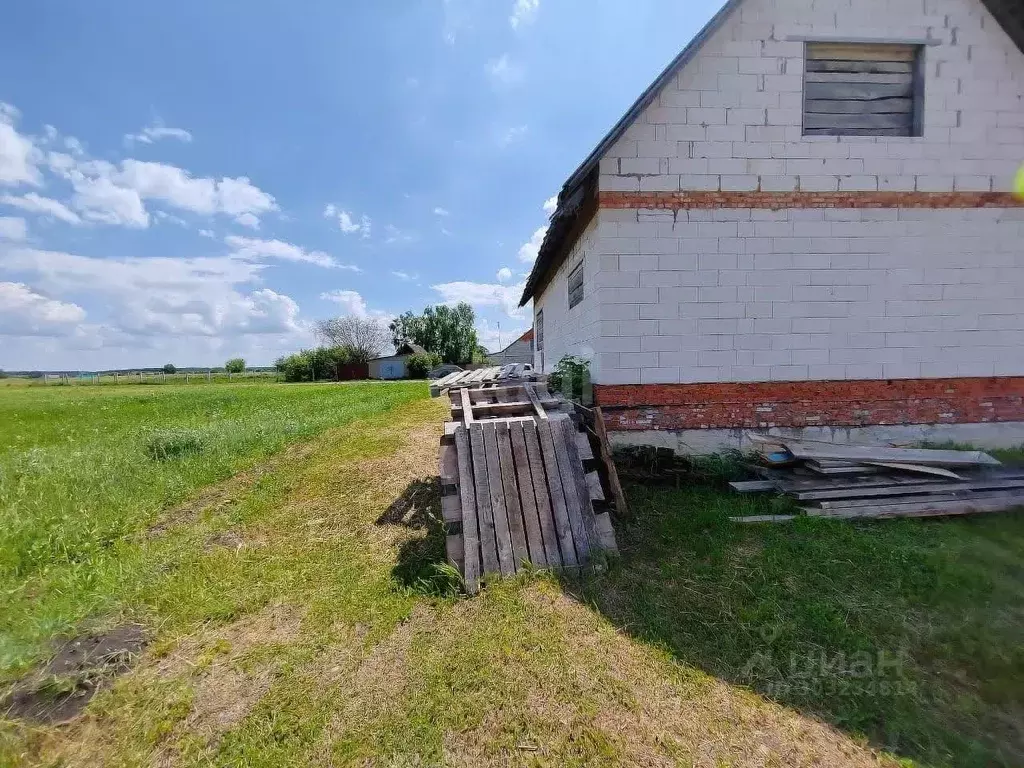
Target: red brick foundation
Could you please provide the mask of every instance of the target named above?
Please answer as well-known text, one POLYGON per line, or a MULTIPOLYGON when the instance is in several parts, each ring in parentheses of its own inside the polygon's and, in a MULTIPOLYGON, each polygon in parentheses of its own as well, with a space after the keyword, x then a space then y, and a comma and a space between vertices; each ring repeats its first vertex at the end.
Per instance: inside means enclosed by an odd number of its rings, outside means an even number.
POLYGON ((1024 206, 1024 201, 1007 192, 749 192, 622 192, 600 191, 598 197, 599 207, 609 209, 673 209, 751 208, 772 209, 813 208, 1009 208, 1024 206))
POLYGON ((595 400, 604 410, 609 429, 624 431, 832 426, 862 426, 916 424, 947 424, 1024 421, 1024 377, 871 381, 836 381, 705 384, 633 385, 595 385, 595 400))

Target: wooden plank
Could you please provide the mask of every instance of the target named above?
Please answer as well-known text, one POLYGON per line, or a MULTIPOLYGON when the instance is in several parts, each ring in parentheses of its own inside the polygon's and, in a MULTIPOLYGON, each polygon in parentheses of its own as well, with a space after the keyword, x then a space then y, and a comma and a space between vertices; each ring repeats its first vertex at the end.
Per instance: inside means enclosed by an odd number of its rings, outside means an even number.
POLYGON ((443 518, 446 524, 462 523, 462 506, 459 495, 446 495, 441 497, 441 505, 443 518))
POLYGON ((801 459, 817 459, 851 461, 887 461, 918 464, 932 464, 942 466, 999 466, 1000 462, 987 454, 979 451, 965 451, 897 448, 878 446, 843 444, 827 445, 789 440, 785 440, 785 446, 794 456, 801 459))
POLYGON ((817 507, 821 510, 831 510, 885 505, 892 506, 903 504, 919 505, 925 502, 947 502, 968 500, 979 498, 1014 497, 1024 493, 1024 489, 965 491, 956 493, 901 496, 878 498, 845 499, 830 501, 823 501, 817 502, 817 507))
POLYGON ((521 511, 524 524, 530 563, 540 567, 547 567, 547 560, 545 553, 532 474, 522 423, 513 423, 508 427, 521 504, 521 511))
POLYGON ((808 72, 805 76, 805 83, 851 83, 912 85, 913 73, 909 72, 895 74, 873 73, 827 72, 808 72))
POLYGON ((848 128, 857 129, 894 129, 905 128, 909 132, 912 126, 912 116, 908 113, 872 113, 850 114, 814 114, 804 112, 804 127, 809 130, 835 128, 844 129, 848 128))
POLYGON ((806 59, 811 60, 818 60, 822 59, 852 61, 876 61, 915 62, 917 58, 919 47, 915 45, 903 44, 881 44, 826 42, 807 43, 806 50, 806 59))
POLYGON ((609 442, 602 409, 597 406, 594 410, 594 421, 595 433, 598 438, 600 457, 605 466, 610 490, 614 500, 617 514, 621 520, 628 516, 626 500, 619 478, 609 442))
POLYGON ((586 473, 586 480, 589 496, 592 501, 605 501, 605 496, 602 487, 599 473, 595 471, 586 473))
POLYGON ((816 135, 827 136, 843 136, 847 137, 864 136, 870 136, 874 137, 883 136, 916 136, 921 135, 919 129, 913 127, 909 133, 905 128, 867 129, 862 129, 834 128, 822 129, 805 129, 804 134, 810 136, 816 135))
POLYGON ((806 72, 862 72, 889 73, 893 74, 908 73, 913 74, 915 67, 914 62, 894 62, 809 59, 806 63, 806 72))
MULTIPOLYGON (((510 402, 478 403, 472 406, 472 410, 476 418, 498 415, 520 415, 534 411, 532 402, 526 401, 510 402)), ((460 417, 465 412, 466 400, 461 406, 453 405, 452 410, 453 416, 460 417)), ((558 404, 557 400, 552 399, 539 402, 542 406, 547 405, 553 406, 558 404)))
MULTIPOLYGON (((583 474, 578 461, 572 462, 567 450, 565 427, 572 428, 569 420, 547 425, 551 432, 558 469, 561 478, 572 535, 580 565, 590 561, 592 547, 584 517, 583 504, 580 487, 577 483, 576 474, 583 474)), ((589 506, 589 499, 583 486, 582 495, 589 506)), ((542 430, 546 427, 541 425, 542 430)))
POLYGON ((552 435, 550 422, 542 422, 536 427, 543 460, 553 513, 553 518, 563 564, 568 567, 577 566, 582 558, 577 556, 570 523, 566 497, 571 489, 566 489, 561 476, 552 435))
POLYGON ((481 559, 480 555, 481 541, 478 524, 476 500, 476 489, 473 470, 473 457, 471 452, 469 435, 466 428, 460 426, 455 435, 459 476, 459 490, 462 514, 462 536, 464 543, 465 559, 463 569, 464 580, 468 591, 472 594, 478 591, 481 572, 481 559))
POLYGON ((446 536, 446 553, 448 560, 459 568, 460 572, 464 571, 464 537, 459 533, 458 535, 450 535, 446 536))
POLYGON ((754 515, 756 516, 734 517, 730 517, 729 520, 738 523, 779 523, 793 521, 798 516, 790 515, 754 515))
POLYGON ((820 474, 830 476, 853 475, 866 475, 877 474, 882 470, 878 467, 854 464, 847 464, 840 466, 823 466, 816 462, 805 462, 805 466, 809 469, 820 474))
POLYGON ((434 382, 434 386, 441 388, 445 388, 465 374, 465 371, 455 371, 434 382))
POLYGON ((586 432, 576 432, 576 439, 577 449, 580 455, 581 460, 586 461, 595 459, 595 457, 589 438, 586 432))
POLYGON ((882 519, 912 517, 953 516, 1006 511, 1024 506, 1024 493, 1013 497, 1003 498, 976 498, 947 502, 935 502, 923 501, 919 504, 880 505, 875 507, 864 507, 843 509, 827 512, 818 511, 817 517, 835 519, 882 519))
MULTIPOLYGON (((586 475, 584 471, 576 443, 576 437, 579 433, 575 423, 570 420, 563 420, 562 425, 566 450, 577 488, 577 495, 580 501, 585 530, 591 551, 600 551, 600 543, 596 525, 595 513, 586 475)), ((600 491, 600 481, 597 487, 600 491)))
MULTIPOLYGON (((482 574, 496 573, 500 571, 495 535, 493 514, 491 508, 483 430, 482 425, 475 422, 469 429, 472 452, 473 476, 474 481, 482 565, 482 574)), ((464 527, 466 518, 464 505, 464 527)), ((466 540, 470 540, 467 533, 466 540)))
POLYGON ((810 100, 828 99, 833 100, 866 100, 896 98, 913 98, 913 83, 901 84, 869 84, 847 83, 807 83, 805 87, 805 99, 810 100))
POLYGON ((861 100, 837 100, 823 99, 807 100, 804 108, 806 113, 827 114, 899 113, 909 115, 913 113, 914 107, 913 100, 909 98, 887 98, 867 101, 861 100))
POLYGON ((953 482, 875 487, 866 487, 850 489, 806 491, 791 494, 799 501, 815 501, 850 498, 885 497, 916 495, 934 493, 946 493, 962 491, 976 491, 1024 488, 1024 480, 1012 480, 968 483, 957 483, 953 482))
POLYGON ((893 462, 873 462, 865 462, 872 466, 889 469, 915 473, 932 475, 960 481, 965 479, 956 473, 944 468, 915 464, 909 464, 893 462))
MULTIPOLYGON (((460 390, 461 407, 459 416, 465 421, 467 425, 473 423, 475 419, 470 397, 468 391, 465 389, 460 390)), ((453 406, 452 410, 454 415, 456 409, 453 406)))
POLYGON ((496 436, 502 484, 512 546, 514 565, 518 571, 526 563, 530 562, 530 552, 528 546, 513 455, 509 425, 505 423, 497 423, 496 428, 496 436))
POLYGON ((493 519, 500 573, 504 576, 515 575, 516 567, 502 478, 497 442, 496 425, 484 423, 483 431, 490 502, 493 519))
POLYGON ((455 445, 441 445, 439 451, 439 473, 442 485, 457 485, 459 481, 459 473, 457 451, 455 445))
POLYGON ((536 416, 541 420, 547 420, 548 416, 533 386, 529 385, 525 385, 524 388, 526 394, 534 409, 536 416))
POLYGON ((735 491, 741 493, 770 492, 775 490, 775 484, 770 481, 761 480, 759 481, 746 481, 730 482, 729 485, 735 491))
POLYGON ((537 511, 545 558, 550 567, 559 567, 563 564, 559 551, 559 544, 557 531, 554 521, 554 514, 536 425, 532 420, 522 424, 523 434, 537 505, 537 511))
POLYGON ((610 515, 606 513, 597 515, 596 519, 597 523, 598 536, 601 547, 606 553, 618 553, 617 543, 610 515))

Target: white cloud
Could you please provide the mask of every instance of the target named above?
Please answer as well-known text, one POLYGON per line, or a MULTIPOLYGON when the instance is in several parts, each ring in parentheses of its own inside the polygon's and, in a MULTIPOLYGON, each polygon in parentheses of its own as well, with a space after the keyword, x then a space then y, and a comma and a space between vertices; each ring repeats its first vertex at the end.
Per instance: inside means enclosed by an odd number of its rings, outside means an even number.
POLYGON ((531 237, 529 241, 521 246, 518 252, 518 259, 524 263, 531 264, 535 262, 548 229, 546 225, 536 230, 531 237))
POLYGON ((492 284, 463 281, 459 281, 432 285, 432 289, 438 292, 445 303, 453 304, 465 301, 475 308, 494 307, 500 307, 508 316, 518 318, 524 316, 523 310, 519 309, 518 304, 524 287, 524 283, 513 285, 492 284))
POLYGON ((486 319, 482 319, 476 327, 478 342, 486 349, 491 352, 499 352, 521 336, 528 328, 522 327, 517 324, 508 324, 512 327, 498 327, 502 324, 493 325, 486 319))
POLYGON ((404 281, 414 281, 419 279, 418 275, 409 273, 402 271, 394 270, 390 273, 395 277, 404 281))
POLYGON ((117 186, 107 177, 87 178, 77 172, 73 172, 72 181, 75 191, 72 203, 85 219, 93 222, 137 228, 145 228, 149 226, 149 217, 137 190, 117 186))
POLYGON ((311 264, 322 267, 361 272, 360 268, 354 265, 340 264, 330 255, 321 251, 307 251, 300 247, 283 241, 258 239, 232 235, 225 238, 225 242, 238 258, 257 261, 267 259, 311 264))
POLYGON ((244 213, 234 218, 237 224, 256 230, 258 230, 260 226, 260 219, 251 213, 244 213))
POLYGON ((355 215, 348 211, 341 210, 333 204, 329 204, 325 207, 324 214, 324 218, 336 218, 340 229, 345 234, 361 234, 362 238, 366 239, 371 236, 372 226, 372 220, 364 213, 357 222, 355 215))
POLYGON ((509 21, 513 29, 517 29, 521 26, 531 23, 535 20, 539 8, 540 0, 515 0, 511 16, 509 17, 509 21))
POLYGON ((77 225, 82 223, 81 218, 64 204, 54 199, 42 197, 33 192, 20 196, 14 196, 8 195, 0 196, 0 204, 16 207, 27 212, 38 214, 63 221, 67 223, 77 225))
POLYGON ((496 276, 498 281, 501 283, 506 283, 513 278, 513 273, 511 269, 507 267, 502 267, 498 272, 496 276))
POLYGON ((451 214, 448 210, 442 207, 436 207, 432 210, 434 214, 441 217, 447 217, 451 214))
POLYGON ((82 307, 72 303, 67 303, 45 297, 23 283, 0 282, 0 335, 9 336, 48 336, 64 334, 85 319, 86 314, 82 307))
POLYGON ((215 239, 216 235, 214 231, 207 229, 199 229, 198 234, 203 237, 208 238, 215 239))
POLYGON ((27 238, 28 231, 25 219, 20 217, 0 217, 0 239, 13 240, 23 240, 27 238))
POLYGON ((386 236, 385 243, 393 245, 396 244, 405 244, 413 242, 417 239, 414 233, 405 232, 390 224, 385 227, 386 236))
POLYGON ((523 139, 528 132, 528 125, 524 124, 518 126, 514 126, 507 129, 498 137, 498 144, 503 148, 523 139))
POLYGON ((42 177, 37 167, 41 154, 30 138, 19 134, 14 126, 21 113, 11 105, 0 101, 0 184, 14 185, 25 184, 40 186, 42 182, 42 177))
POLYGON ((378 310, 371 310, 362 296, 357 291, 336 289, 328 292, 320 293, 320 299, 338 304, 341 308, 342 314, 371 319, 383 324, 387 324, 394 318, 393 314, 378 310))
POLYGON ((543 207, 544 212, 550 215, 550 214, 554 213, 557 208, 558 202, 558 196, 556 195, 549 198, 544 202, 543 207))
POLYGON ((146 144, 151 144, 164 138, 173 138, 187 143, 192 141, 192 135, 189 131, 179 128, 167 127, 161 119, 157 119, 150 125, 145 127, 137 134, 126 134, 124 138, 126 143, 130 145, 136 142, 146 144))
POLYGON ((503 85, 512 85, 521 82, 525 76, 525 70, 522 65, 512 62, 507 54, 504 54, 498 58, 490 60, 487 65, 487 71, 492 80, 498 84, 503 85))

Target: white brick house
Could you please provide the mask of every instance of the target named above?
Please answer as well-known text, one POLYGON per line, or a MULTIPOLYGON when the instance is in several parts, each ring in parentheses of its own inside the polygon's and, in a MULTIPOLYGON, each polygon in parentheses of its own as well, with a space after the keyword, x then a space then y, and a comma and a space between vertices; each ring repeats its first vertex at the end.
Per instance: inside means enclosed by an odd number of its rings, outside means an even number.
POLYGON ((596 396, 622 441, 639 440, 681 447, 716 445, 747 427, 891 427, 876 432, 994 442, 1024 442, 1024 208, 1009 192, 1024 155, 1024 11, 1018 0, 731 0, 648 89, 567 182, 522 299, 535 304, 536 365, 548 371, 567 353, 590 359, 596 396))

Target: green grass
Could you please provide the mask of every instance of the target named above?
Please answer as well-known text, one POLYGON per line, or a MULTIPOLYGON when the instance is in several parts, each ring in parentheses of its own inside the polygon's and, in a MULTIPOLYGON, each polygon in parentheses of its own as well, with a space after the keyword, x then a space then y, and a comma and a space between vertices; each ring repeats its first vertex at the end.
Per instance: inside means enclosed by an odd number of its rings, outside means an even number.
MULTIPOLYGON (((0 612, 16 653, 6 668, 12 676, 39 657, 47 638, 131 620, 146 624, 153 641, 135 667, 98 695, 76 722, 58 729, 0 720, 0 765, 390 765, 543 766, 696 765, 980 767, 1022 765, 1024 590, 1024 515, 991 515, 969 520, 865 523, 802 520, 793 525, 739 526, 726 518, 772 510, 771 499, 732 495, 708 484, 678 490, 627 485, 634 521, 618 528, 622 554, 605 573, 563 581, 545 573, 488 585, 477 599, 460 598, 446 569, 436 473, 444 402, 427 399, 423 385, 213 387, 149 393, 146 408, 112 387, 87 400, 84 389, 20 392, 17 429, 3 421, 0 468, 40 450, 52 469, 18 476, 19 499, 46 498, 69 509, 58 519, 41 503, 30 509, 40 524, 64 519, 57 541, 86 542, 22 558, 11 609, 0 612), (109 470, 54 462, 73 445, 87 445, 91 434, 98 455, 132 452, 119 466, 140 475, 104 507, 102 489, 122 486, 109 470), (74 525, 73 509, 118 532, 111 545, 93 549, 74 525), (261 424, 267 435, 247 443, 244 436, 261 424), (103 419, 95 412, 106 405, 123 417, 103 419)), ((727 461, 699 465, 712 485, 729 469, 727 461)))
POLYGON ((147 579, 154 565, 141 556, 138 538, 167 509, 202 488, 263 460, 295 442, 425 396, 423 385, 392 385, 254 386, 247 384, 202 387, 60 388, 11 389, 0 393, 0 594, 4 595, 4 609, 0 615, 0 681, 17 674, 36 659, 52 636, 67 633, 86 617, 117 613, 134 586, 147 579))

